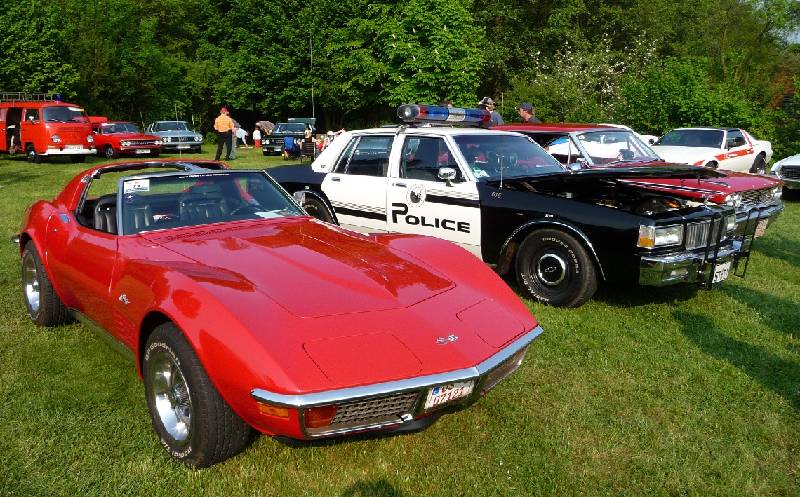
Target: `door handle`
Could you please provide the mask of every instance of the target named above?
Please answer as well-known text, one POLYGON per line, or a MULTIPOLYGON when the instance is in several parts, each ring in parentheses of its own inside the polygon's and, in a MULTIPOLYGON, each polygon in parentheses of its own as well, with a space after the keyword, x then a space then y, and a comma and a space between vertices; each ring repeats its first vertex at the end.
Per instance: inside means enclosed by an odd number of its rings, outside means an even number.
POLYGON ((333 177, 332 176, 331 181, 336 182, 340 182, 341 180, 341 178, 337 177, 333 177))
POLYGON ((402 188, 406 188, 408 186, 404 183, 401 183, 397 182, 393 184, 393 186, 402 187, 402 188))

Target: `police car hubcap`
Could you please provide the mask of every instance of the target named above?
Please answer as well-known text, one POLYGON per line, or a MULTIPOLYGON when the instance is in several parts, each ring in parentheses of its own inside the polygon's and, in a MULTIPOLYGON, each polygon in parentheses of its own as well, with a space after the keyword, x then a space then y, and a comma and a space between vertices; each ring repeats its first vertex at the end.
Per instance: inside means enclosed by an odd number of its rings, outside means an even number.
POLYGON ((554 253, 546 253, 538 259, 536 270, 539 280, 549 286, 554 286, 560 284, 564 279, 566 275, 566 271, 567 267, 566 262, 562 257, 554 253))

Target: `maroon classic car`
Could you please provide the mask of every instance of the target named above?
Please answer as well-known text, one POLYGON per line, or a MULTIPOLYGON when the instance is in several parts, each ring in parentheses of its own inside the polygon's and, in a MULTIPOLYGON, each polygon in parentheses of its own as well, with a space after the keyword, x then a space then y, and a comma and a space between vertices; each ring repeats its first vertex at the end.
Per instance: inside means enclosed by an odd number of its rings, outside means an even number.
POLYGON ((138 127, 132 122, 113 121, 109 122, 93 123, 93 129, 94 143, 99 155, 103 155, 107 158, 114 158, 120 155, 131 155, 151 157, 158 157, 161 151, 162 142, 160 137, 141 133, 138 127))
MULTIPOLYGON (((497 126, 492 129, 519 132, 531 137, 560 162, 573 168, 595 168, 626 167, 647 165, 655 167, 672 165, 661 158, 633 132, 628 129, 606 125, 561 123, 541 124, 513 124, 497 126)), ((735 207, 737 215, 737 232, 754 229, 756 237, 762 235, 767 227, 784 208, 781 200, 782 181, 765 176, 729 171, 718 171, 714 176, 692 179, 641 179, 635 181, 638 186, 670 194, 685 199, 729 205, 735 207)))

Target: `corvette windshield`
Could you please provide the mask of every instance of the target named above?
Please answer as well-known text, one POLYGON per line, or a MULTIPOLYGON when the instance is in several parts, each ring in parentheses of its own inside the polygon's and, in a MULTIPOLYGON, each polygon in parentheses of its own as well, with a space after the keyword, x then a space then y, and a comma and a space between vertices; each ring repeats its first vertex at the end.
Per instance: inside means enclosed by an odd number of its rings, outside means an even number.
POLYGON ((662 146, 706 147, 707 148, 721 148, 724 135, 722 130, 683 129, 682 129, 673 130, 664 135, 656 144, 662 146))
POLYGON ((488 181, 506 178, 544 175, 564 171, 563 167, 529 137, 499 134, 495 135, 487 134, 463 135, 455 136, 454 139, 466 161, 478 181, 488 181))
MULTIPOLYGON (((626 130, 601 130, 584 132, 576 134, 577 139, 588 155, 588 159, 592 165, 609 165, 617 163, 650 161, 659 159, 656 154, 634 134, 626 130)), ((552 149, 557 148, 559 144, 551 144, 550 149, 553 154, 552 149)))
POLYGON ((156 125, 156 131, 185 131, 188 129, 185 122, 161 122, 156 125))
POLYGON ((154 175, 147 177, 121 179, 123 234, 130 234, 153 230, 253 219, 268 219, 303 215, 302 211, 262 172, 240 171, 234 172, 227 171, 216 173, 154 175))

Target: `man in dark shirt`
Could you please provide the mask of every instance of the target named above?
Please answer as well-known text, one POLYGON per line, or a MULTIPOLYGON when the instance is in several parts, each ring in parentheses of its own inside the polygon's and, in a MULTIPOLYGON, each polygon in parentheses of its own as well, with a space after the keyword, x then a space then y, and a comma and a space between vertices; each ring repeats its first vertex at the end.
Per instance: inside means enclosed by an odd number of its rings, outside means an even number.
POLYGON ((532 104, 527 102, 523 102, 516 106, 517 113, 523 121, 523 123, 532 124, 540 123, 543 122, 534 116, 534 110, 532 104))

